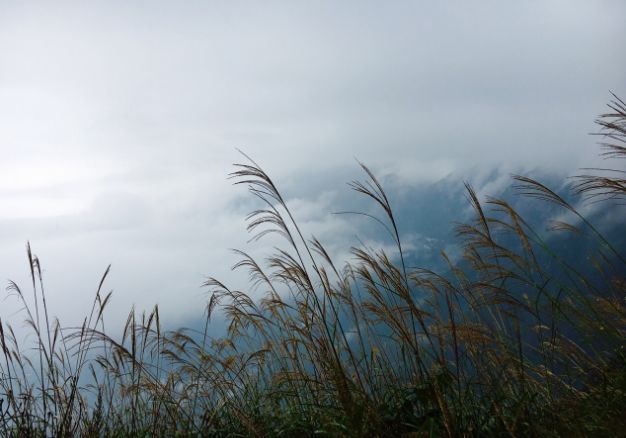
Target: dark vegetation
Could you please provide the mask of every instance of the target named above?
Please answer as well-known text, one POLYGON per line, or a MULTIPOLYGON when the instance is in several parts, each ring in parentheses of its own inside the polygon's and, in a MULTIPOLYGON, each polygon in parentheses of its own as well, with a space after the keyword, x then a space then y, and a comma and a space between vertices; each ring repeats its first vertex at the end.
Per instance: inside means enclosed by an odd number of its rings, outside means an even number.
MULTIPOLYGON (((32 297, 12 282, 8 288, 22 301, 27 323, 34 334, 35 348, 20 346, 12 328, 0 320, 0 434, 4 436, 603 436, 626 435, 626 261, 619 245, 575 208, 576 204, 539 182, 523 176, 513 176, 513 186, 523 196, 530 197, 537 209, 557 208, 560 220, 537 228, 504 200, 491 198, 482 204, 468 184, 467 192, 476 217, 456 230, 465 252, 462 261, 454 264, 441 252, 448 267, 441 272, 408 266, 392 208, 382 187, 365 165, 366 182, 352 182, 353 190, 371 199, 381 213, 377 218, 390 234, 396 247, 394 254, 364 247, 352 249, 353 260, 339 265, 316 238, 306 239, 273 181, 252 159, 231 173, 236 183, 245 185, 265 205, 249 215, 249 230, 258 236, 277 231, 284 239, 284 246, 261 262, 243 252, 236 268, 249 272, 250 286, 260 301, 211 278, 206 284, 210 291, 203 333, 185 329, 163 332, 157 307, 149 314, 130 313, 120 339, 112 339, 105 330, 104 311, 111 294, 101 292, 106 272, 82 328, 66 329, 48 315, 38 259, 28 251, 32 277, 32 297), (210 318, 219 309, 228 316, 228 336, 218 339, 210 337, 210 318), (551 245, 551 233, 568 236, 559 242, 580 242, 585 252, 571 254, 571 245, 551 245)), ((621 231, 623 209, 618 203, 626 197, 624 171, 591 169, 571 180, 573 193, 593 203, 597 217, 613 215, 621 231)), ((626 105, 616 96, 599 120, 605 156, 618 159, 626 158, 626 105)))

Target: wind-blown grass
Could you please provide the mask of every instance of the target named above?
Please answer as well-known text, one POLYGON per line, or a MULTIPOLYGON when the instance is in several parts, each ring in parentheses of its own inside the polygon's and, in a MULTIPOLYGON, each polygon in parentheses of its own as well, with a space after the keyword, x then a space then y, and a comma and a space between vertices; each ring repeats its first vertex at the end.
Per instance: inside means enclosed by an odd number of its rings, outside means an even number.
MULTIPOLYGON (((8 287, 23 304, 27 323, 34 334, 35 352, 21 349, 12 327, 0 320, 0 433, 4 436, 310 436, 567 436, 620 435, 626 428, 626 286, 624 253, 569 201, 545 185, 528 177, 514 176, 514 185, 522 196, 554 205, 573 220, 550 223, 550 233, 569 233, 568 239, 588 239, 594 252, 578 256, 579 264, 553 247, 545 229, 538 230, 505 200, 490 198, 482 203, 470 185, 465 185, 474 213, 473 221, 458 226, 457 235, 464 248, 463 260, 455 264, 442 252, 448 268, 443 272, 408 266, 394 212, 382 185, 364 164, 365 181, 350 184, 356 192, 371 199, 380 209, 380 221, 393 238, 394 254, 366 247, 352 248, 352 261, 337 262, 317 238, 306 238, 273 180, 250 158, 231 174, 236 184, 245 185, 264 205, 248 216, 248 229, 256 239, 274 231, 284 238, 284 246, 260 261, 242 250, 236 269, 248 271, 250 291, 235 291, 213 277, 204 284, 210 290, 202 333, 186 329, 163 332, 157 305, 148 315, 131 311, 119 340, 107 335, 103 316, 110 295, 101 293, 108 269, 98 285, 91 311, 79 328, 64 329, 48 316, 39 260, 28 251, 32 282, 32 301, 15 282, 8 287), (219 339, 211 338, 211 318, 217 310, 227 315, 228 335, 219 339)), ((574 190, 602 204, 596 208, 614 208, 609 201, 626 195, 623 171, 595 169, 575 179, 574 190)), ((626 157, 626 105, 616 97, 600 120, 609 158, 626 157)))

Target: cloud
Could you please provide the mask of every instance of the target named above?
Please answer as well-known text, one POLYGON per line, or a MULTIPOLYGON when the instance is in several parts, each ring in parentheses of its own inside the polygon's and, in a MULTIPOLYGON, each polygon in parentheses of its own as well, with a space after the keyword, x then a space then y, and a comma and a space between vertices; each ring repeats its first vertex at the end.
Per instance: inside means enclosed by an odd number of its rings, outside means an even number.
MULTIPOLYGON (((349 235, 351 222, 320 212, 344 209, 345 196, 336 187, 359 176, 354 157, 368 164, 384 180, 405 184, 426 184, 450 175, 489 174, 489 169, 543 168, 565 172, 582 164, 592 165, 596 151, 587 133, 595 130, 592 119, 603 110, 609 88, 622 95, 626 61, 615 54, 624 52, 626 4, 609 0, 590 3, 581 1, 448 3, 404 2, 211 2, 64 2, 29 4, 4 1, 0 7, 0 239, 0 276, 25 280, 23 245, 28 238, 42 258, 59 313, 71 315, 87 305, 103 268, 113 262, 110 284, 115 290, 116 318, 134 303, 141 309, 160 301, 175 320, 197 310, 204 298, 198 286, 209 272, 240 282, 228 269, 235 260, 226 249, 246 245, 243 217, 251 203, 225 179, 239 147, 258 160, 294 201, 294 210, 307 228, 340 245, 339 235, 349 235)), ((481 187, 490 192, 502 185, 487 178, 481 187)), ((421 217, 417 223, 425 226, 439 220, 435 217, 421 217)))

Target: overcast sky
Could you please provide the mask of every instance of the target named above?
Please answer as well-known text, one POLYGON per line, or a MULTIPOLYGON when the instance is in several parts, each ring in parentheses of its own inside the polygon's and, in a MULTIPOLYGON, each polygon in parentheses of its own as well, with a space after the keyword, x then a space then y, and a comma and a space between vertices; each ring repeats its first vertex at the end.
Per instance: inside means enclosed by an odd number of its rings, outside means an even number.
MULTIPOLYGON (((611 90, 626 96, 626 3, 622 1, 362 1, 175 1, 28 2, 0 0, 0 280, 15 279, 27 287, 25 245, 28 239, 42 260, 52 312, 66 319, 84 312, 108 263, 114 265, 107 286, 115 290, 111 315, 116 320, 134 304, 141 310, 159 302, 167 319, 177 324, 197 315, 205 297, 199 286, 209 273, 237 282, 228 269, 235 259, 227 249, 245 246, 246 194, 225 178, 233 162, 242 160, 234 148, 240 148, 259 161, 294 200, 294 208, 309 230, 327 236, 349 232, 349 223, 326 212, 339 210, 346 182, 359 175, 354 157, 368 164, 377 174, 403 184, 419 184, 456 174, 464 178, 488 169, 552 169, 565 172, 589 164, 596 154, 593 119, 603 111, 611 90)), ((0 317, 6 318, 10 304, 3 302, 0 317)))

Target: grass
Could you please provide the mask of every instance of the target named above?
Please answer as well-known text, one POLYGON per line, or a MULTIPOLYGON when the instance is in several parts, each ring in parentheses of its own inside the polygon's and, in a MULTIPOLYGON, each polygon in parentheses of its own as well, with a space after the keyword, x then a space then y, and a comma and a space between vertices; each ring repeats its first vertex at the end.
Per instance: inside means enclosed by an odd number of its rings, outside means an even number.
MULTIPOLYGON (((542 208, 545 201, 571 219, 550 224, 550 233, 567 233, 571 242, 585 241, 593 253, 573 258, 553 247, 545 229, 535 227, 505 200, 490 198, 481 203, 470 185, 465 186, 474 212, 474 221, 457 226, 458 238, 464 249, 463 260, 454 264, 442 251, 446 272, 408 266, 392 208, 383 188, 369 168, 362 166, 366 180, 352 183, 352 188, 376 204, 397 249, 391 254, 371 248, 352 248, 352 261, 336 262, 317 238, 306 238, 273 180, 251 159, 231 173, 235 183, 245 185, 264 206, 248 215, 248 229, 257 239, 272 231, 281 235, 285 245, 260 262, 242 250, 237 268, 250 276, 250 292, 234 290, 216 279, 209 279, 204 332, 182 329, 164 332, 157 305, 148 315, 130 311, 120 339, 108 336, 103 318, 110 295, 102 292, 108 269, 100 280, 91 311, 79 328, 64 328, 48 314, 39 261, 28 247, 32 298, 13 282, 8 287, 22 303, 35 348, 22 348, 11 326, 0 320, 0 433, 4 436, 566 436, 619 436, 626 430, 626 294, 625 259, 619 248, 570 202, 542 183, 520 175, 513 178, 515 188, 542 208), (211 316, 218 310, 228 315, 228 336, 211 338, 211 316)), ((621 170, 590 169, 574 180, 573 191, 596 202, 598 211, 611 211, 613 200, 626 197, 626 181, 621 170)), ((626 104, 616 96, 599 120, 607 157, 626 158, 626 104)))

